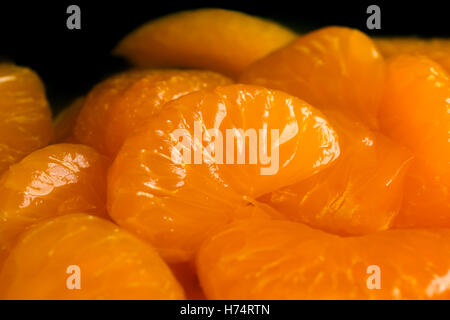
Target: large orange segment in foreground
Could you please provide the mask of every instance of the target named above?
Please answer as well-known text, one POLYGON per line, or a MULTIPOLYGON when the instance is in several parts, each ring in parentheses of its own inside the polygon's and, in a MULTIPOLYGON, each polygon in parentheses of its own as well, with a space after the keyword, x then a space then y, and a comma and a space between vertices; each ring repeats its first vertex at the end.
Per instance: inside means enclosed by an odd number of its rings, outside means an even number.
POLYGON ((167 266, 150 246, 108 221, 83 214, 73 214, 42 222, 21 236, 8 258, 0 275, 0 298, 5 299, 183 299, 184 295, 181 287, 175 279, 167 266), (79 283, 80 289, 73 288, 79 283), (75 278, 79 275, 79 282, 75 278))
POLYGON ((450 74, 450 39, 440 39, 438 38, 430 40, 410 37, 412 38, 374 38, 373 40, 379 50, 384 57, 389 58, 400 55, 406 54, 425 55, 441 65, 450 74))
POLYGON ((382 93, 384 66, 383 59, 370 39, 360 31, 342 27, 327 27, 302 36, 292 43, 276 51, 251 65, 241 76, 241 81, 281 90, 297 96, 320 109, 337 109, 347 114, 354 114, 371 128, 377 128, 377 114, 382 93))
POLYGON ((187 71, 175 70, 132 70, 113 76, 97 85, 89 94, 86 99, 79 116, 74 131, 75 137, 77 141, 87 144, 108 155, 114 156, 127 136, 138 129, 162 109, 164 104, 183 95, 196 91, 213 88, 216 86, 230 84, 231 80, 219 74, 208 71, 197 71, 191 70, 187 71))
POLYGON ((173 262, 185 261, 191 258, 206 235, 217 227, 232 220, 236 207, 247 203, 264 194, 306 178, 328 166, 340 153, 336 134, 319 111, 299 99, 278 91, 272 91, 261 87, 245 85, 231 85, 184 96, 168 104, 165 109, 138 133, 127 139, 109 171, 108 182, 108 212, 117 223, 146 239, 161 252, 166 259, 173 262))
POLYGON ((50 108, 46 99, 44 86, 38 76, 30 69, 9 64, 0 64, 0 172, 6 170, 8 166, 18 161, 29 153, 47 145, 52 138, 53 130, 50 108))
POLYGON ((57 144, 35 151, 18 163, 11 166, 0 179, 0 256, 6 252, 15 236, 29 226, 46 218, 76 212, 86 212, 92 214, 106 216, 105 204, 106 200, 106 173, 108 162, 94 150, 88 146, 67 144, 57 144))
POLYGON ((436 63, 425 57, 404 55, 394 58, 389 62, 387 75, 385 96, 382 108, 380 112, 380 122, 382 131, 396 140, 407 146, 413 151, 416 158, 408 173, 403 207, 396 223, 399 226, 406 227, 423 226, 450 227, 450 82, 449 75, 436 63))
POLYGON ((450 286, 448 282, 450 266, 450 229, 384 231, 366 236, 343 238, 310 228, 305 225, 288 221, 248 220, 231 225, 205 242, 199 251, 197 264, 200 280, 208 299, 430 299, 450 299, 450 286), (376 289, 378 277, 380 289, 376 289))
POLYGON ((137 29, 122 40, 115 50, 116 54, 125 57, 137 66, 152 67, 178 67, 197 68, 213 70, 232 76, 237 76, 251 63, 295 39, 295 33, 273 22, 233 11, 218 9, 199 9, 201 10, 187 11, 177 13, 151 21, 137 29))
POLYGON ((334 165, 307 179, 264 196, 261 200, 268 203, 292 220, 302 222, 329 232, 341 234, 362 234, 387 229, 399 211, 403 196, 404 177, 412 156, 406 148, 397 144, 378 132, 371 131, 359 122, 353 119, 346 117, 341 113, 328 111, 326 115, 340 137, 341 155, 334 165))

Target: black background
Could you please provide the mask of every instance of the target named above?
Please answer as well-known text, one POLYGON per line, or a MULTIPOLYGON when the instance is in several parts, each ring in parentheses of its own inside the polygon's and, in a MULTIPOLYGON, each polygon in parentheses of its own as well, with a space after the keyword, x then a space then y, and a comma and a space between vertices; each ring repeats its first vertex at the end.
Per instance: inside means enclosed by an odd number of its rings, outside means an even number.
POLYGON ((182 10, 203 7, 217 7, 236 10, 272 19, 301 32, 307 31, 328 25, 342 25, 357 28, 371 35, 416 35, 426 37, 450 37, 450 17, 444 1, 440 2, 432 1, 342 1, 299 0, 223 1, 190 1, 176 2, 168 0, 145 0, 103 1, 93 0, 23 1, 17 0, 13 2, 2 0, 0 4, 0 60, 9 60, 18 64, 31 67, 39 73, 46 85, 48 97, 54 109, 58 110, 74 97, 85 93, 97 82, 107 75, 125 68, 126 62, 110 56, 110 51, 123 36, 148 20, 166 14, 182 10), (81 7, 81 30, 67 30, 66 25, 66 8, 73 3, 81 7), (371 4, 378 4, 381 9, 381 30, 370 31, 366 29, 367 7, 371 4))

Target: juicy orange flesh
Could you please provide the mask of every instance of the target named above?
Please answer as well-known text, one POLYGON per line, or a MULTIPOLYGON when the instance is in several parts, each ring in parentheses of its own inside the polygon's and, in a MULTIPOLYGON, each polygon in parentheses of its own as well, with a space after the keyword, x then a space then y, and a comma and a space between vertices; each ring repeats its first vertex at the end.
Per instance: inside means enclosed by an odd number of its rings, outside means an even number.
POLYGON ((106 220, 83 214, 71 214, 43 222, 21 236, 5 263, 0 275, 0 298, 5 299, 183 299, 185 294, 167 266, 150 246, 106 220), (75 278, 69 279, 70 275, 76 276, 79 270, 80 280, 80 291, 69 286, 77 284, 75 278))
POLYGON ((197 258, 197 265, 200 282, 208 299, 450 299, 450 292, 445 284, 450 267, 450 229, 385 231, 364 236, 343 238, 293 222, 264 220, 258 220, 241 220, 215 234, 202 245, 197 258), (373 289, 377 282, 372 276, 380 270, 381 288, 373 289))
POLYGON ((4 64, 0 63, 0 172, 4 171, 12 164, 18 161, 31 152, 45 146, 51 141, 53 134, 53 128, 51 120, 51 112, 45 95, 45 91, 42 83, 38 76, 30 69, 9 64, 4 64))
POLYGON ((186 11, 170 15, 150 22, 142 26, 124 38, 115 49, 115 53, 128 59, 135 65, 143 67, 177 67, 207 69, 217 71, 231 76, 236 77, 251 63, 295 39, 295 33, 273 22, 247 15, 239 12, 217 9, 199 9, 201 10, 186 11))
POLYGON ((101 216, 107 216, 105 208, 106 194, 106 172, 108 164, 107 160, 90 147, 82 145, 68 144, 55 144, 39 150, 32 153, 16 164, 11 166, 0 178, 0 259, 9 250, 12 240, 25 229, 44 219, 75 212, 84 212, 101 216))
POLYGON ((138 129, 161 110, 167 102, 192 92, 210 88, 220 85, 230 84, 231 80, 226 77, 216 73, 207 71, 155 70, 132 70, 111 77, 97 85, 88 95, 83 105, 74 130, 75 138, 79 142, 87 144, 108 155, 113 156, 117 153, 126 137, 138 129))
POLYGON ((450 75, 435 62, 423 56, 416 56, 402 55, 389 60, 387 75, 385 94, 380 114, 381 130, 395 140, 409 147, 415 155, 415 159, 407 174, 403 208, 395 221, 397 226, 404 227, 450 227, 450 141, 449 137, 450 119, 450 75))
POLYGON ((272 22, 228 10, 202 9, 175 14, 149 22, 123 39, 114 51, 139 67, 206 69, 146 69, 126 71, 104 80, 58 115, 53 124, 44 86, 34 71, 10 64, 0 64, 0 299, 233 299, 450 299, 449 273, 450 181, 450 53, 449 39, 371 39, 357 30, 331 26, 300 36, 272 22), (68 265, 81 266, 83 291, 67 289, 68 265), (372 291, 369 270, 381 271, 381 289, 372 291), (245 84, 234 84, 228 76, 245 84))

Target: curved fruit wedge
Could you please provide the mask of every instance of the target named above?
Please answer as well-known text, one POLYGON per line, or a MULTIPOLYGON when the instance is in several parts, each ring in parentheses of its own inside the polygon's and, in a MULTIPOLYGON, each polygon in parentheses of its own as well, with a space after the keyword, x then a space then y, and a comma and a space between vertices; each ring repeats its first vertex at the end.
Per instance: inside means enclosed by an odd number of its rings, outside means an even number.
POLYGON ((98 84, 88 95, 78 118, 74 131, 76 140, 93 147, 104 154, 115 156, 127 136, 138 129, 162 109, 164 104, 183 95, 196 91, 213 88, 219 85, 232 84, 231 80, 217 73, 206 71, 157 70, 132 70, 114 76, 98 84))
POLYGON ((127 232, 120 229, 109 221, 84 214, 71 214, 43 222, 35 226, 20 237, 8 258, 0 274, 0 298, 5 299, 166 299, 184 299, 183 291, 168 267, 151 247, 127 232))
POLYGON ((200 9, 177 13, 151 21, 134 31, 123 39, 118 45, 114 53, 130 60, 134 65, 146 67, 182 67, 214 70, 230 76, 236 76, 251 63, 295 39, 295 33, 273 22, 238 12, 219 9, 200 9))
POLYGON ((403 197, 404 177, 411 159, 411 154, 406 148, 395 143, 380 133, 368 129, 360 123, 337 112, 329 111, 325 113, 340 139, 341 155, 334 165, 307 179, 264 196, 260 200, 267 203, 282 213, 291 220, 305 223, 309 225, 326 231, 343 235, 358 235, 386 229, 390 226, 393 219, 399 212, 403 197))
POLYGON ((328 27, 310 33, 300 37, 295 41, 252 64, 241 76, 241 82, 260 85, 270 88, 282 90, 303 99, 321 110, 336 109, 345 113, 355 115, 371 128, 377 128, 377 114, 382 94, 384 67, 384 61, 371 40, 365 35, 357 30, 341 27, 328 27))
POLYGON ((18 161, 31 152, 47 145, 51 140, 53 136, 53 129, 50 109, 46 99, 44 86, 38 76, 30 69, 9 64, 0 64, 0 173, 5 170, 12 164, 18 161))
POLYGON ((450 39, 440 39, 438 38, 430 40, 410 37, 412 38, 374 38, 373 40, 382 55, 387 58, 405 54, 424 55, 438 63, 450 74, 450 39))
POLYGON ((229 226, 205 242, 199 251, 197 259, 197 268, 202 286, 208 299, 396 299, 450 299, 449 275, 450 265, 450 229, 420 230, 397 230, 385 231, 365 236, 344 238, 326 233, 295 222, 267 220, 242 220, 229 226))
POLYGON ((79 114, 84 103, 85 97, 80 97, 75 99, 72 103, 59 113, 54 120, 55 136, 54 141, 57 143, 74 142, 73 131, 79 114))
POLYGON ((388 65, 385 95, 379 117, 382 131, 389 136, 407 146, 412 150, 416 158, 407 174, 405 197, 403 207, 395 223, 398 227, 412 227, 423 226, 450 227, 450 97, 450 79, 448 74, 435 62, 425 57, 404 55, 392 59, 388 65))
POLYGON ((238 206, 251 202, 264 194, 306 178, 328 166, 340 153, 336 134, 319 111, 299 99, 284 93, 250 85, 230 85, 207 91, 192 93, 171 102, 138 133, 127 139, 110 169, 108 179, 108 212, 117 223, 147 239, 170 262, 188 261, 195 253, 199 245, 209 232, 235 218, 234 211, 238 206))
POLYGON ((0 178, 0 259, 8 250, 14 237, 26 228, 46 218, 81 211, 97 215, 106 216, 105 204, 106 200, 106 179, 107 161, 94 150, 88 146, 68 144, 57 144, 35 151, 18 163, 11 166, 0 178))

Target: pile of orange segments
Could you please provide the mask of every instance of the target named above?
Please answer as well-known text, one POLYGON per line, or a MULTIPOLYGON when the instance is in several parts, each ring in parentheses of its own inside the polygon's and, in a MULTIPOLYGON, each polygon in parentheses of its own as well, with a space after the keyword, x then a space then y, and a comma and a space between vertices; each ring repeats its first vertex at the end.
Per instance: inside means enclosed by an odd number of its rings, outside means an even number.
POLYGON ((126 58, 133 68, 103 80, 53 119, 42 82, 30 68, 0 63, 0 299, 450 299, 450 39, 372 39, 359 31, 343 27, 326 27, 301 36, 275 23, 237 12, 217 9, 202 9, 174 14, 148 22, 122 39, 112 53, 126 58))

